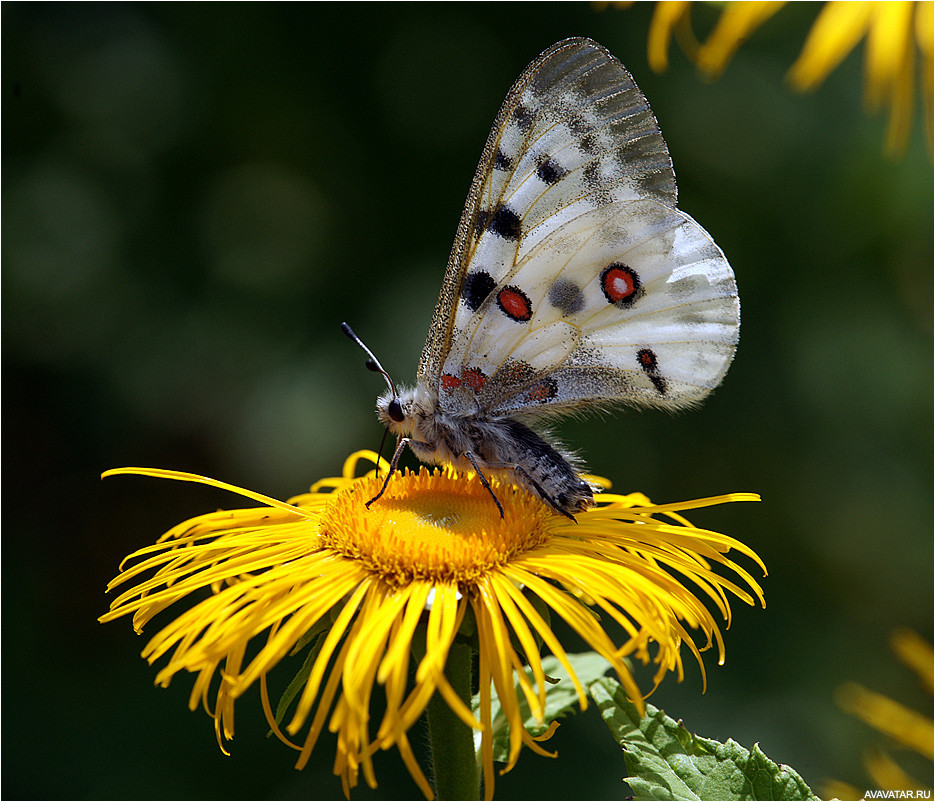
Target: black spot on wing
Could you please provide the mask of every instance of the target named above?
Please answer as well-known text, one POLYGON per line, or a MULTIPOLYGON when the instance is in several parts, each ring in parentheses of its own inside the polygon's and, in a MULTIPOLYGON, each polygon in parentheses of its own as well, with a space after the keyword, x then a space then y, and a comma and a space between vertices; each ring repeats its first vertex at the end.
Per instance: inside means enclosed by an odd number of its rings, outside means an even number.
POLYGON ((588 189, 588 193, 594 202, 607 203, 611 202, 611 190, 614 185, 613 177, 605 174, 600 158, 595 158, 583 168, 584 182, 588 189))
POLYGON ((476 312, 480 306, 497 284, 489 273, 481 270, 467 274, 461 289, 461 296, 465 303, 472 312, 476 312))
POLYGON ((554 378, 547 377, 540 382, 529 389, 524 396, 527 403, 545 403, 555 398, 558 394, 558 385, 554 378))
POLYGON ((539 160, 536 172, 537 177, 546 184, 554 184, 567 174, 567 170, 550 157, 544 157, 539 160))
POLYGON ((495 380, 498 384, 506 386, 515 386, 527 383, 533 379, 538 373, 532 366, 525 362, 508 360, 500 370, 495 375, 495 380))
POLYGON ((531 110, 522 104, 518 104, 514 109, 513 118, 516 122, 521 132, 524 134, 528 133, 532 126, 535 116, 531 110))
POLYGON ((583 172, 585 182, 590 189, 597 190, 607 187, 611 182, 609 177, 604 171, 604 166, 599 158, 594 159, 585 166, 583 172))
POLYGON ((501 205, 494 211, 486 225, 487 230, 505 239, 514 241, 519 239, 521 232, 521 222, 519 216, 511 209, 507 206, 501 205))
POLYGON ((513 159, 507 155, 500 149, 498 147, 494 162, 494 168, 499 170, 506 171, 512 169, 513 165, 513 159))
POLYGON ((649 348, 643 348, 638 351, 636 355, 638 364, 642 370, 649 378, 660 395, 665 395, 667 391, 667 383, 660 371, 658 365, 657 358, 653 350, 649 348))
POLYGON ((580 287, 574 282, 565 278, 559 278, 550 286, 547 297, 550 304, 560 310, 566 315, 580 311, 584 305, 584 298, 580 287))

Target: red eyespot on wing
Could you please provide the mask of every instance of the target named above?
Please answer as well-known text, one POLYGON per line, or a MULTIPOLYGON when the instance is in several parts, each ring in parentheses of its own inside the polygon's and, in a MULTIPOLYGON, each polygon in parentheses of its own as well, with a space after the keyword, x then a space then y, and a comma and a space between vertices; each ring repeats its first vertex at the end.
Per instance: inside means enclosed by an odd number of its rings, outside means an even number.
POLYGON ((476 392, 481 390, 489 378, 479 369, 475 368, 470 368, 462 371, 462 378, 463 384, 476 392))
POLYGON ((530 320, 532 316, 532 312, 531 303, 528 297, 522 290, 517 287, 509 285, 500 290, 497 296, 497 303, 501 310, 511 319, 518 322, 526 322, 530 320))
POLYGON ((443 389, 450 390, 457 388, 461 385, 461 379, 451 374, 442 374, 440 379, 443 389))
POLYGON ((602 291, 609 302, 623 306, 629 306, 636 298, 641 287, 640 279, 637 273, 629 267, 620 263, 612 263, 603 270, 600 278, 602 291))

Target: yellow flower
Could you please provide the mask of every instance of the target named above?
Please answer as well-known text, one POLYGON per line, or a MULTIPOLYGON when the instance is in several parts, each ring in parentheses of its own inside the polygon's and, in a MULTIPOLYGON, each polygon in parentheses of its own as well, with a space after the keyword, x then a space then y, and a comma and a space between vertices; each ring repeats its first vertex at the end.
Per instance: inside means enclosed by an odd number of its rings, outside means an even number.
POLYGON ((371 759, 375 750, 396 747, 427 799, 434 794, 414 755, 406 733, 428 707, 440 698, 459 720, 479 734, 486 798, 492 798, 494 781, 491 705, 494 691, 509 727, 509 771, 524 746, 546 753, 534 738, 522 726, 521 699, 543 724, 547 682, 538 652, 543 643, 568 671, 584 709, 587 696, 549 622, 550 609, 610 664, 634 701, 643 698, 624 658, 656 664, 655 683, 671 670, 682 676, 681 644, 686 643, 701 665, 700 650, 716 644, 722 662, 725 648, 715 618, 683 581, 709 599, 730 625, 729 593, 751 604, 764 599, 757 581, 726 555, 732 548, 763 566, 755 552, 732 538, 691 526, 678 511, 731 501, 757 500, 753 494, 735 494, 677 504, 653 505, 642 495, 599 494, 598 505, 569 522, 520 487, 491 481, 505 512, 503 518, 476 477, 445 469, 397 474, 380 500, 366 507, 383 482, 376 472, 354 478, 359 460, 379 461, 371 451, 349 456, 341 477, 321 480, 287 504, 201 476, 133 467, 115 471, 201 482, 236 492, 263 503, 263 507, 210 513, 178 525, 152 546, 137 551, 110 587, 136 582, 114 600, 104 622, 131 613, 138 633, 160 611, 198 591, 211 591, 156 634, 142 652, 151 663, 168 656, 155 681, 165 687, 180 670, 197 674, 189 706, 203 705, 214 720, 219 743, 234 736, 234 702, 256 682, 272 732, 300 752, 296 767, 303 768, 324 726, 337 733, 336 771, 347 794, 361 775, 372 788, 376 783, 371 759), (281 727, 269 699, 267 675, 285 657, 310 643, 312 647, 288 723, 281 727), (479 679, 479 716, 472 714, 469 692, 455 690, 446 673, 451 657, 467 643, 476 654, 479 679), (376 684, 383 685, 386 705, 381 721, 371 727, 369 700, 376 684), (739 577, 739 584, 716 574, 713 563, 739 577), (618 644, 607 630, 610 621, 619 626, 618 644), (690 628, 701 632, 700 647, 689 636, 690 628))
MULTIPOLYGON (((865 77, 865 96, 869 109, 876 111, 886 104, 890 112, 885 146, 889 152, 900 152, 908 140, 914 108, 916 49, 920 58, 919 70, 926 127, 931 147, 933 132, 933 1, 919 2, 826 2, 813 26, 801 53, 786 75, 792 86, 801 91, 814 89, 866 36, 865 77)), ((785 2, 735 2, 726 4, 714 29, 703 44, 699 44, 692 33, 690 22, 691 2, 660 2, 656 6, 648 38, 649 65, 656 71, 665 71, 668 61, 668 47, 673 30, 685 52, 709 79, 717 77, 746 38, 781 8, 785 2)))
MULTIPOLYGON (((837 700, 840 707, 885 735, 897 744, 932 760, 935 740, 935 724, 933 720, 883 695, 870 690, 854 682, 847 682, 838 689, 837 700)), ((864 766, 877 789, 893 792, 921 792, 931 796, 931 788, 910 776, 882 747, 875 747, 864 754, 864 766)), ((935 657, 931 646, 911 630, 901 629, 893 634, 891 645, 898 658, 915 672, 925 689, 931 693, 933 689, 933 661, 935 657)), ((860 790, 840 781, 828 781, 823 789, 828 798, 856 799, 864 796, 860 790)))

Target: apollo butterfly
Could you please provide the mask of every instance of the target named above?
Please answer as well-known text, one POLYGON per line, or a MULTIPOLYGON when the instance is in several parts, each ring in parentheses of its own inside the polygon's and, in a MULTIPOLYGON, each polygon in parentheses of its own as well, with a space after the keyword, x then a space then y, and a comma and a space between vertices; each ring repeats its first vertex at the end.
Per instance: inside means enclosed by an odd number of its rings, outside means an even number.
POLYGON ((342 329, 369 354, 368 366, 384 375, 390 387, 377 401, 378 418, 398 438, 389 473, 378 498, 382 495, 407 445, 421 461, 476 471, 503 513, 486 475, 507 474, 568 518, 592 505, 595 488, 580 476, 581 463, 541 427, 545 422, 570 412, 627 405, 682 409, 699 401, 721 382, 732 360, 739 337, 739 303, 734 276, 725 256, 704 229, 676 206, 676 182, 668 150, 650 107, 624 66, 597 42, 573 37, 549 47, 524 72, 510 90, 491 131, 468 196, 420 362, 415 388, 396 388, 377 360, 345 323, 342 329))

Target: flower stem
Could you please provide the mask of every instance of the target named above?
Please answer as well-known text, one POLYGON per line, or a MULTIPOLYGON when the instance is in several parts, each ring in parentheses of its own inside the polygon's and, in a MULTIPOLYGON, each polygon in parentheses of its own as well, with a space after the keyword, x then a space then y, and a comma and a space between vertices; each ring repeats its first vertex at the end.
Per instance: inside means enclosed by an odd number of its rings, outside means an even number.
MULTIPOLYGON (((480 795, 480 777, 475 755, 473 732, 450 708, 440 693, 436 692, 426 708, 432 757, 436 798, 442 800, 478 800, 480 795)), ((453 643, 449 651, 445 669, 446 678, 460 698, 469 708, 471 703, 472 649, 466 644, 453 643)))

